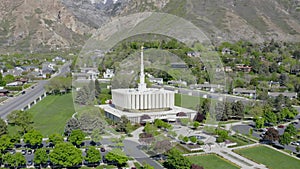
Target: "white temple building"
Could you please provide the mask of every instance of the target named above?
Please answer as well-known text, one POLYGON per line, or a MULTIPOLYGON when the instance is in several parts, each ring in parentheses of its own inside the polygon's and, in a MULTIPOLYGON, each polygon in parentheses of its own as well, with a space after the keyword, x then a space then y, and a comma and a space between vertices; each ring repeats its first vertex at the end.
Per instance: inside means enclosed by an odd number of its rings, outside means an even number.
POLYGON ((100 105, 101 108, 103 108, 107 117, 117 122, 122 116, 126 116, 131 122, 136 123, 141 123, 143 119, 140 117, 145 116, 152 118, 146 121, 153 121, 158 118, 163 119, 170 121, 174 121, 178 118, 189 118, 193 119, 196 114, 196 111, 180 107, 174 105, 175 101, 175 93, 176 92, 162 89, 150 88, 146 88, 145 78, 143 58, 143 46, 141 49, 140 83, 138 84, 138 88, 116 89, 112 89, 112 104, 108 105, 100 105), (181 116, 177 116, 179 112, 181 115, 183 111, 186 116, 185 117, 181 116))

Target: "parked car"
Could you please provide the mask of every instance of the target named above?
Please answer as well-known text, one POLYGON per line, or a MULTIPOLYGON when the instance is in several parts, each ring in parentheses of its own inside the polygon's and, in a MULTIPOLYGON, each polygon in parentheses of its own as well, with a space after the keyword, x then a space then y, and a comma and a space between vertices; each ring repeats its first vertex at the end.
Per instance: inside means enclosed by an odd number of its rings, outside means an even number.
POLYGON ((27 151, 25 150, 21 150, 22 155, 26 155, 27 151))
POLYGON ((33 163, 30 159, 27 163, 28 167, 29 166, 33 165, 33 163))
POLYGON ((29 155, 30 155, 34 152, 32 150, 28 150, 27 153, 29 155))
POLYGON ((299 142, 292 142, 291 145, 299 146, 300 144, 299 142))
POLYGON ((100 150, 101 152, 105 152, 106 151, 105 148, 101 147, 100 150))
POLYGON ((282 125, 279 125, 278 128, 284 128, 286 126, 282 125))

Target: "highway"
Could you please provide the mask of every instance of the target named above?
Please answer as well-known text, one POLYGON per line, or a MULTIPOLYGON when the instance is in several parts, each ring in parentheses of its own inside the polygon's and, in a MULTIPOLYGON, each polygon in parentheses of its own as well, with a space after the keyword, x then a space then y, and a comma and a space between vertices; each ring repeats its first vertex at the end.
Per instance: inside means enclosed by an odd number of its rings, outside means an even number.
MULTIPOLYGON (((2 119, 6 119, 6 116, 11 112, 15 110, 20 110, 22 109, 39 97, 45 92, 44 86, 47 84, 48 84, 49 80, 41 80, 36 83, 38 84, 33 87, 35 88, 29 88, 24 91, 26 91, 25 94, 22 94, 16 97, 10 98, 0 105, 0 116, 2 119)), ((63 75, 71 70, 69 68, 70 64, 70 63, 65 63, 60 69, 58 73, 53 76, 53 77, 63 75)))

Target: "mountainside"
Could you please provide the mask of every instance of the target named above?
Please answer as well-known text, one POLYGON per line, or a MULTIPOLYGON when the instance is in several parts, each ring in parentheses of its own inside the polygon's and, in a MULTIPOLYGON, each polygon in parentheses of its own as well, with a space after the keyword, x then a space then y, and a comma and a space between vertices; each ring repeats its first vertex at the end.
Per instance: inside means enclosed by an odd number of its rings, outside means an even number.
POLYGON ((300 0, 12 0, 0 0, 0 37, 1 53, 26 50, 35 52, 39 51, 59 49, 63 48, 76 47, 83 45, 85 40, 89 38, 95 30, 112 18, 138 12, 151 11, 165 12, 185 18, 193 23, 205 32, 208 37, 217 42, 222 41, 236 41, 242 39, 256 42, 260 42, 272 39, 284 41, 300 41, 300 0))

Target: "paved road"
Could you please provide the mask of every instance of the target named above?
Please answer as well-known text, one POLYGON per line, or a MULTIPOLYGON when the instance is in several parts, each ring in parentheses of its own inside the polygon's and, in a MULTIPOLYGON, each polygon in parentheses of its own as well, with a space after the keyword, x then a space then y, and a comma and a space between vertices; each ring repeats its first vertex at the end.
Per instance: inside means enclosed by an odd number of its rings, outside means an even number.
MULTIPOLYGON (((37 85, 32 89, 30 88, 26 90, 26 93, 13 98, 9 98, 6 102, 0 105, 0 117, 3 119, 5 119, 8 114, 14 110, 19 110, 25 107, 36 99, 40 96, 45 92, 44 87, 49 81, 50 80, 40 80, 42 81, 38 81, 37 85)), ((62 66, 59 72, 56 76, 60 76, 70 71, 70 68, 69 70, 70 63, 66 63, 66 64, 62 66)))

